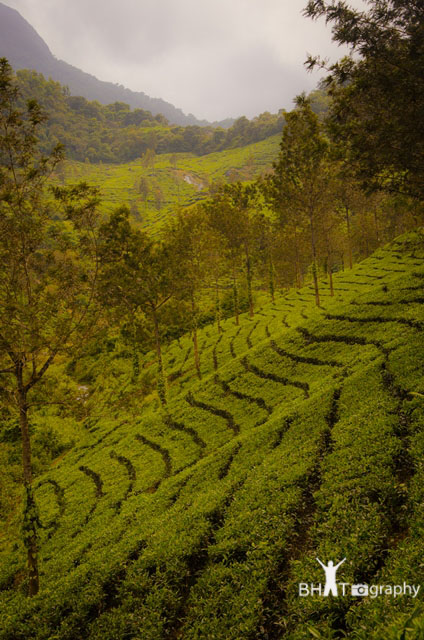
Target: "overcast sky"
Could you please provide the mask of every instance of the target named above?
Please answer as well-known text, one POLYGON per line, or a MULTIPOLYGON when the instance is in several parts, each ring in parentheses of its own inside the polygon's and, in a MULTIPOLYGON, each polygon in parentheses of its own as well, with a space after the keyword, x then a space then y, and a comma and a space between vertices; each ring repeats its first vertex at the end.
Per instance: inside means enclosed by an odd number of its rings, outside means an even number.
MULTIPOLYGON (((331 42, 331 32, 322 19, 316 22, 301 16, 307 0, 3 0, 5 4, 17 9, 39 33, 55 56, 96 76, 100 79, 119 83, 133 90, 144 92, 152 97, 160 97, 200 118, 213 120, 244 115, 252 117, 264 111, 276 112, 280 108, 291 109, 294 95, 315 88, 319 78, 317 73, 307 73, 303 65, 307 52, 329 56, 335 60, 345 52, 331 42)), ((351 4, 361 6, 361 0, 354 0, 351 4)))

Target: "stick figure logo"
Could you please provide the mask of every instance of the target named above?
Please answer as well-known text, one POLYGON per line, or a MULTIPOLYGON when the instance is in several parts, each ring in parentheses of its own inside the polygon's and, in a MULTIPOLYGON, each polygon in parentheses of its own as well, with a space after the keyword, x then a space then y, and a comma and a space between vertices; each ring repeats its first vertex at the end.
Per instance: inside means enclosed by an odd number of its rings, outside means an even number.
POLYGON ((329 561, 328 565, 324 565, 319 558, 316 558, 319 563, 322 567, 325 573, 326 581, 324 591, 324 596, 328 596, 330 594, 334 596, 338 596, 338 593, 336 579, 336 573, 339 567, 345 562, 346 558, 345 558, 336 565, 334 565, 333 561, 329 561))

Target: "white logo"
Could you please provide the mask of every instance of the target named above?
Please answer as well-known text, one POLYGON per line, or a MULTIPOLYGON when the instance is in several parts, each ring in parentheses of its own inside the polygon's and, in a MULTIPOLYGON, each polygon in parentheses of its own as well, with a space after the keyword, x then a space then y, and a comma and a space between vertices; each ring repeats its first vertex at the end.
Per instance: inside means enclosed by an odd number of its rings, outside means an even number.
POLYGON ((369 594, 369 586, 366 584, 358 584, 354 585, 351 585, 351 595, 354 596, 368 596, 369 594))
POLYGON ((375 598, 382 595, 396 597, 408 595, 416 598, 420 589, 421 585, 411 585, 404 582, 400 585, 360 584, 353 584, 346 582, 336 582, 336 574, 341 565, 346 561, 346 557, 335 565, 331 559, 326 566, 319 558, 315 558, 325 572, 325 585, 318 583, 299 583, 298 588, 298 595, 302 597, 311 596, 331 596, 335 597, 342 596, 365 597, 375 598))
POLYGON ((337 586, 336 579, 336 573, 338 568, 345 562, 346 558, 345 558, 336 565, 333 564, 333 561, 329 560, 328 566, 324 565, 319 558, 316 558, 319 563, 325 571, 326 581, 324 591, 324 596, 328 596, 330 593, 334 596, 338 596, 337 586))

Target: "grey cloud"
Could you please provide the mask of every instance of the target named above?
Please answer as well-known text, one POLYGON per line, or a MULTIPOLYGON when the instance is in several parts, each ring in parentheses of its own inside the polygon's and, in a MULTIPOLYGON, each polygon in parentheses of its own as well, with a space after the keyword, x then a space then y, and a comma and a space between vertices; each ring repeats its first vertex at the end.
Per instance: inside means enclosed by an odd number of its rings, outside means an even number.
POLYGON ((154 97, 160 97, 197 116, 215 119, 245 114, 250 117, 266 110, 274 111, 282 107, 290 109, 294 95, 316 85, 319 76, 307 74, 303 66, 307 51, 340 56, 332 42, 330 32, 322 22, 315 23, 300 16, 307 0, 163 0, 24 0, 2 0, 21 12, 46 41, 54 55, 103 79, 120 83, 134 90, 140 90, 154 97))

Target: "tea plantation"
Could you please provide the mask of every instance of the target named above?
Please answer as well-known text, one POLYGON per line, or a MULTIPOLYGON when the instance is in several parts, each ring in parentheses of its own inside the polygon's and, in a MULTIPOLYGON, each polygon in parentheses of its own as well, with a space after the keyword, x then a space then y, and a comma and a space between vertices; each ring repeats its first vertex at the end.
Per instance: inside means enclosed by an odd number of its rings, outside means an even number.
MULTIPOLYGON (((154 397, 140 408, 134 402, 107 413, 99 406, 96 419, 87 421, 84 438, 37 480, 35 492, 42 520, 40 555, 40 593, 30 600, 25 594, 25 552, 19 541, 4 548, 0 560, 0 639, 5 640, 113 640, 133 638, 139 640, 263 640, 348 637, 357 640, 424 638, 424 247, 422 234, 412 233, 398 239, 352 269, 334 276, 335 297, 322 281, 322 306, 316 309, 311 285, 281 296, 257 310, 253 319, 243 314, 237 327, 232 317, 223 322, 224 333, 209 325, 199 333, 202 379, 196 377, 190 335, 172 343, 164 356, 169 382, 169 412, 161 412, 154 397), (325 562, 346 559, 336 578, 346 583, 423 585, 416 597, 381 595, 377 597, 299 597, 298 583, 324 583, 324 574, 315 557, 325 562)), ((154 356, 149 353, 143 365, 154 376, 154 356)))
POLYGON ((262 141, 238 148, 208 154, 200 157, 190 153, 161 154, 156 156, 153 166, 145 167, 141 159, 121 164, 93 164, 71 161, 65 163, 63 177, 71 181, 83 180, 100 186, 102 197, 102 210, 106 213, 110 213, 123 203, 128 205, 132 211, 134 222, 144 229, 149 228, 154 234, 175 213, 176 207, 190 206, 209 195, 209 185, 215 181, 228 181, 232 174, 240 181, 252 180, 268 169, 272 164, 278 151, 281 135, 274 135, 262 141), (143 196, 140 192, 140 183, 143 179, 146 191, 143 196))

